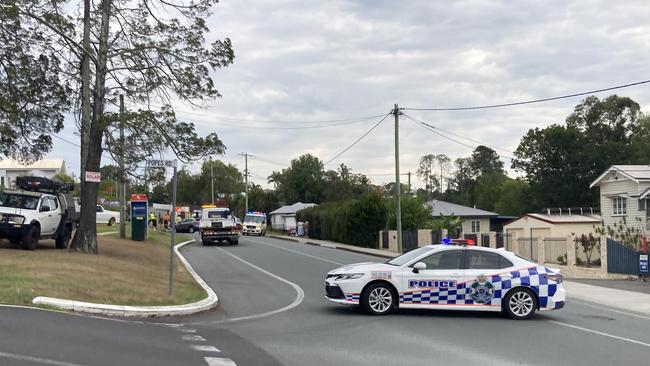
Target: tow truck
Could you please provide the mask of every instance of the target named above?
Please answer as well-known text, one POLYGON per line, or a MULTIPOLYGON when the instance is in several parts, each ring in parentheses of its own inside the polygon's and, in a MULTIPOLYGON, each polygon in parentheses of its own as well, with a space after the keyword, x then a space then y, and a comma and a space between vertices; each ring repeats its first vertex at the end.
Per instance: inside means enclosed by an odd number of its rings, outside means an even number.
POLYGON ((70 183, 64 183, 41 177, 25 176, 16 178, 16 185, 19 189, 0 191, 0 238, 8 239, 12 244, 20 244, 24 250, 36 250, 39 240, 51 238, 55 240, 56 249, 64 249, 68 246, 72 233, 79 221, 79 214, 75 208, 75 202, 69 193, 74 189, 74 185, 70 183))
POLYGON ((239 235, 241 231, 241 227, 237 223, 229 208, 208 205, 203 207, 200 222, 200 232, 203 245, 207 245, 226 240, 230 245, 237 245, 239 240, 239 235))

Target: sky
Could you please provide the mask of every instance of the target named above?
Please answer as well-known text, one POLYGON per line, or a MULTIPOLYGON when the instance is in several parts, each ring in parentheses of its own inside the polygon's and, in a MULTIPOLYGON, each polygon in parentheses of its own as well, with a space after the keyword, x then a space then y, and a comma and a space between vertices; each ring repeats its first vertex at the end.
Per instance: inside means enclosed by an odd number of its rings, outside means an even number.
MULTIPOLYGON (((307 152, 326 162, 348 147, 397 105, 406 108, 443 108, 515 102, 587 91, 650 79, 650 26, 646 1, 455 1, 231 0, 224 0, 215 6, 207 22, 210 29, 208 41, 231 37, 236 57, 232 66, 211 73, 222 98, 206 102, 202 110, 181 103, 175 104, 178 119, 194 123, 201 134, 216 132, 227 147, 226 155, 213 157, 244 167, 244 159, 237 154, 248 153, 252 181, 267 188, 266 176, 289 165, 291 160, 307 152)), ((434 134, 405 117, 400 118, 400 173, 415 172, 420 157, 426 154, 445 154, 454 159, 468 156, 479 143, 494 147, 509 168, 511 154, 529 129, 562 123, 582 98, 571 99, 499 109, 448 112, 408 111, 404 113, 439 128, 441 132, 463 145, 434 134)), ((394 120, 391 115, 359 143, 324 167, 332 170, 342 163, 378 184, 394 181, 394 120)), ((76 147, 57 138, 48 157, 65 158, 69 171, 79 172, 79 153, 76 147)), ((614 93, 632 98, 641 105, 643 112, 650 112, 650 84, 595 95, 603 98, 614 93)), ((78 142, 73 123, 67 123, 60 136, 78 142)), ((413 186, 423 185, 413 176, 413 186)), ((187 168, 198 172, 198 163, 187 168)))

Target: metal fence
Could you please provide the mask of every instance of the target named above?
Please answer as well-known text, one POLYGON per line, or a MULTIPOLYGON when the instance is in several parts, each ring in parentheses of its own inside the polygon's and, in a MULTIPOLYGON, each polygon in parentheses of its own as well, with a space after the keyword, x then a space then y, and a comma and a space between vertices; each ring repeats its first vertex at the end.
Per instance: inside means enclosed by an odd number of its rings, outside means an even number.
POLYGON ((639 258, 640 252, 619 243, 611 239, 607 239, 607 273, 615 273, 637 275, 639 274, 639 258))
POLYGON ((566 265, 567 261, 567 237, 545 237, 544 240, 544 246, 545 262, 549 263, 553 263, 562 265, 566 265))
POLYGON ((480 243, 482 247, 490 247, 490 234, 481 234, 481 243, 480 243))

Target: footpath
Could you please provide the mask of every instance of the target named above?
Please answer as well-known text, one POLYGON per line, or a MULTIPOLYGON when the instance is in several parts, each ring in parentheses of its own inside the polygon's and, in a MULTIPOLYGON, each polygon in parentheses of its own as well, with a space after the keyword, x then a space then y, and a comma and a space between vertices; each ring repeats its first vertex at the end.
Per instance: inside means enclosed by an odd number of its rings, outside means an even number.
MULTIPOLYGON (((650 282, 644 282, 628 280, 574 280, 565 278, 564 285, 569 299, 575 299, 589 302, 608 307, 650 315, 650 282)), ((394 258, 399 254, 384 250, 360 247, 331 241, 294 237, 282 235, 270 234, 269 237, 293 242, 301 244, 318 246, 386 258, 394 258)))

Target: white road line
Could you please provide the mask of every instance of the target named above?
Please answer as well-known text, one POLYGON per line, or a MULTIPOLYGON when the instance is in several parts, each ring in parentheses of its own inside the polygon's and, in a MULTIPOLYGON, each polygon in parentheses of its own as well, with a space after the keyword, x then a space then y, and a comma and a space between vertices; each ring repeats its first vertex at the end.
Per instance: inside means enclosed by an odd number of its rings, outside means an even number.
POLYGON ((578 330, 611 338, 643 346, 650 347, 650 343, 647 343, 632 339, 622 337, 603 332, 582 327, 561 322, 552 320, 549 320, 549 322, 562 326, 578 330))
POLYGON ((178 331, 185 333, 195 333, 198 331, 195 329, 189 329, 183 328, 179 328, 178 331))
POLYGON ((249 262, 219 247, 215 248, 230 256, 275 279, 291 286, 296 292, 296 297, 292 303, 284 307, 271 311, 248 316, 227 319, 215 323, 226 323, 244 320, 248 320, 262 318, 284 312, 292 309, 301 304, 304 299, 304 290, 298 285, 279 276, 272 273, 249 262))
POLYGON ((307 257, 312 258, 317 260, 342 266, 346 264, 326 259, 308 254, 297 251, 290 249, 261 242, 262 241, 253 240, 254 242, 262 245, 269 246, 274 248, 283 250, 297 254, 307 257))
POLYGON ((63 366, 84 366, 82 365, 73 363, 57 361, 54 360, 35 357, 10 353, 0 352, 0 358, 4 358, 23 361, 26 361, 34 363, 46 365, 63 366))
POLYGON ((209 366, 234 366, 238 365, 235 362, 228 358, 224 358, 204 357, 205 360, 209 366))
POLYGON ((207 340, 203 337, 199 335, 183 335, 182 338, 183 340, 188 341, 205 341, 207 340))
POLYGON ((191 345, 191 346, 195 351, 206 352, 221 352, 219 349, 213 346, 209 345, 191 345))

